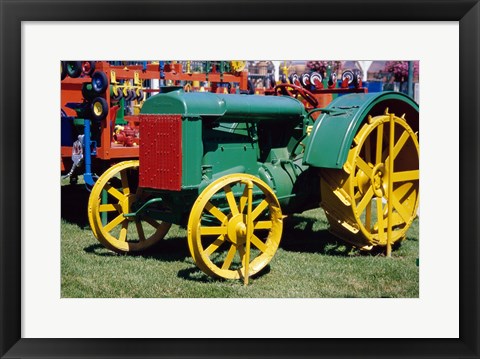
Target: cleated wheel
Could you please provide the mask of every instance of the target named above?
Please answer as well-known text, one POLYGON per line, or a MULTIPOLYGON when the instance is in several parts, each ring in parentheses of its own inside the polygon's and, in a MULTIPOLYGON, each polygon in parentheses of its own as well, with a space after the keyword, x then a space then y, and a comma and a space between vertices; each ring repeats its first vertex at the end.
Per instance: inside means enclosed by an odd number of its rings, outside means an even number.
POLYGON ((413 132, 403 117, 399 117, 386 111, 384 115, 369 118, 356 135, 343 170, 321 169, 322 206, 330 223, 330 230, 339 237, 357 246, 367 250, 375 246, 386 246, 388 227, 392 229, 391 244, 403 239, 406 233, 416 216, 419 199, 419 144, 417 134, 413 132), (390 152, 390 120, 394 123, 393 152, 390 152), (393 155, 393 172, 389 172, 389 160, 393 155), (388 218, 389 200, 392 207, 390 224, 388 218), (389 199, 390 189, 392 195, 389 199))
POLYGON ((145 250, 164 238, 172 224, 156 220, 143 214, 140 218, 132 217, 125 217, 124 215, 131 212, 131 205, 142 195, 138 189, 138 172, 139 160, 120 162, 111 167, 100 176, 93 187, 88 201, 88 216, 91 228, 96 238, 106 247, 118 253, 125 253, 145 250))
POLYGON ((259 272, 269 263, 278 248, 281 237, 283 225, 281 209, 278 200, 269 186, 255 176, 244 174, 233 174, 222 177, 210 184, 200 195, 194 204, 188 221, 188 241, 190 252, 197 266, 208 275, 228 279, 245 279, 259 272), (254 187, 249 192, 249 184, 254 187))

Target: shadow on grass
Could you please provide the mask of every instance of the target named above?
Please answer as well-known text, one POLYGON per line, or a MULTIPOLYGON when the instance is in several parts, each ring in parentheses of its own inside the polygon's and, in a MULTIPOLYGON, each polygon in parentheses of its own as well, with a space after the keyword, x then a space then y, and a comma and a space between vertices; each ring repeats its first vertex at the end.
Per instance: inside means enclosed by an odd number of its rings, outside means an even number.
MULTIPOLYGON (((153 259, 165 262, 182 262, 187 263, 191 257, 186 242, 186 238, 179 237, 177 238, 170 238, 167 240, 161 241, 152 247, 142 252, 137 253, 121 254, 116 253, 107 249, 100 243, 93 244, 83 249, 87 253, 102 257, 120 257, 124 256, 133 257, 141 257, 147 259, 153 259)), ((180 270, 177 277, 191 281, 208 283, 212 282, 225 281, 221 278, 213 278, 206 274, 193 263, 189 263, 190 267, 191 268, 180 270)), ((254 279, 259 278, 270 272, 270 266, 268 265, 261 270, 261 271, 250 278, 254 279)))
MULTIPOLYGON (((280 248, 286 251, 309 253, 317 253, 330 256, 342 256, 346 257, 357 256, 383 256, 385 249, 381 247, 376 247, 369 251, 363 251, 344 241, 330 233, 327 229, 314 228, 314 224, 318 224, 318 219, 296 215, 287 218, 284 222, 284 226, 280 248)), ((400 244, 396 243, 393 249, 397 249, 400 244)), ((329 226, 325 222, 325 227, 329 226)))
POLYGON ((83 184, 78 184, 74 185, 67 185, 61 186, 61 218, 70 223, 78 225, 82 229, 89 226, 88 217, 88 200, 90 193, 83 184))
POLYGON ((305 217, 298 215, 285 218, 281 243, 280 246, 283 250, 295 252, 317 253, 334 256, 347 256, 354 248, 333 235, 326 229, 318 229, 313 226, 319 221, 315 218, 305 217))
MULTIPOLYGON (((197 282, 209 283, 221 281, 222 282, 227 282, 231 279, 217 278, 213 278, 206 274, 197 267, 193 266, 187 269, 183 269, 178 272, 178 277, 184 279, 197 282)), ((262 277, 270 272, 270 265, 265 266, 261 271, 250 277, 253 280, 262 277)), ((243 283, 243 279, 239 279, 237 280, 243 283)))
MULTIPOLYGON (((357 249, 331 234, 328 230, 315 228, 313 227, 318 221, 318 219, 297 215, 285 219, 282 239, 279 247, 286 251, 305 253, 317 253, 329 256, 341 256, 384 255, 384 248, 379 248, 368 252, 357 249)), ((96 243, 84 248, 85 253, 103 257, 119 256, 142 257, 148 259, 152 259, 169 262, 185 261, 191 258, 187 243, 186 237, 173 237, 162 241, 142 252, 123 254, 118 254, 105 248, 101 243, 96 243)), ((207 281, 210 277, 204 274, 196 266, 190 269, 179 272, 179 277, 192 280, 201 281, 207 281)), ((256 276, 261 276, 269 272, 269 267, 267 266, 256 276)), ((80 226, 82 221, 78 215, 75 222, 80 226)))
POLYGON ((186 238, 179 237, 177 238, 171 238, 159 242, 153 246, 141 252, 133 252, 126 254, 119 254, 107 249, 100 243, 93 244, 83 249, 87 254, 92 254, 103 257, 118 256, 141 257, 148 259, 154 259, 162 261, 171 262, 184 261, 191 256, 190 255, 186 241, 186 238))

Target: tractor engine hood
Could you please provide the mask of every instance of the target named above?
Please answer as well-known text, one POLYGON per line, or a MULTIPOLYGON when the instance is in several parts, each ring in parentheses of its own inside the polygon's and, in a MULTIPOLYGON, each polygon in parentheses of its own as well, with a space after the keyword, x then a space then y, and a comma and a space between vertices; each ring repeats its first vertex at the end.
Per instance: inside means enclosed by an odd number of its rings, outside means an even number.
POLYGON ((145 102, 141 110, 141 114, 180 114, 185 117, 200 117, 207 120, 226 122, 246 122, 255 123, 261 121, 289 120, 298 121, 306 115, 305 108, 301 102, 288 96, 265 96, 226 94, 218 94, 206 92, 192 92, 186 93, 182 90, 176 90, 166 93, 161 93, 150 98, 145 102))

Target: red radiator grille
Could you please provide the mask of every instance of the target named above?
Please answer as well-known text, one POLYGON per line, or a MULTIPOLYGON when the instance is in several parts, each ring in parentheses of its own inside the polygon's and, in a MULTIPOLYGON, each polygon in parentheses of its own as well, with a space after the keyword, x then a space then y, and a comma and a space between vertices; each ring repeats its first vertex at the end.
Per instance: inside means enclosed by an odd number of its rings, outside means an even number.
POLYGON ((158 189, 179 191, 181 189, 182 177, 182 119, 181 115, 140 115, 140 132, 141 142, 139 158, 140 162, 139 185, 143 187, 158 189))

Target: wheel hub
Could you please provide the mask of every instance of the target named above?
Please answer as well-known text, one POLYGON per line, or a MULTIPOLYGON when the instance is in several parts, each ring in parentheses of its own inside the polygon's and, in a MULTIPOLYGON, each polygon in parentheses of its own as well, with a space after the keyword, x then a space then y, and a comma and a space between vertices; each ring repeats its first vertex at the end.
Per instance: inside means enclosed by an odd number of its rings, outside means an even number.
MULTIPOLYGON (((370 186, 370 181, 371 181, 367 174, 364 171, 360 170, 359 170, 357 174, 357 181, 359 190, 362 195, 364 195, 368 190, 370 186)), ((370 166, 372 166, 371 163, 370 166)))
POLYGON ((388 179, 386 175, 386 169, 383 163, 379 163, 373 168, 371 177, 370 179, 375 196, 379 197, 383 197, 386 192, 386 184, 388 183, 388 179))
POLYGON ((228 222, 227 226, 227 230, 228 240, 234 244, 238 245, 242 244, 246 242, 247 227, 245 222, 246 218, 243 214, 237 214, 231 218, 228 222))

